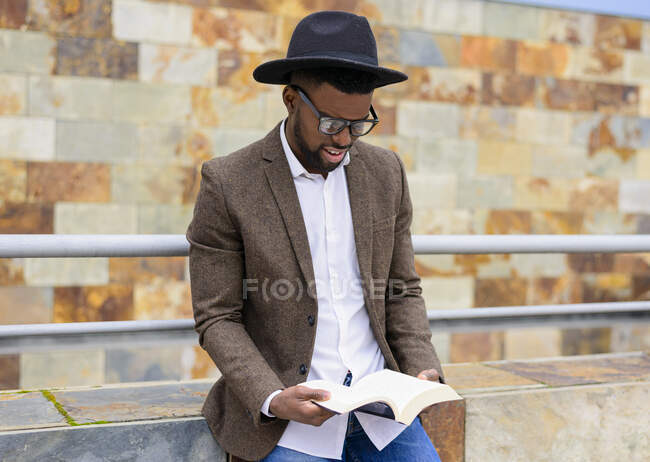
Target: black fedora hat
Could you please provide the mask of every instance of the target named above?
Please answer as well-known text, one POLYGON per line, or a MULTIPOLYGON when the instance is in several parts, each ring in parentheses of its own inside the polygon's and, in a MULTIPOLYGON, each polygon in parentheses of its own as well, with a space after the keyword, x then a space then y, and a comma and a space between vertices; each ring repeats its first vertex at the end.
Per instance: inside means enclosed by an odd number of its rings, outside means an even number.
POLYGON ((288 84, 291 72, 300 69, 327 67, 337 67, 354 69, 369 72, 377 77, 376 87, 378 87, 403 81, 408 78, 405 73, 378 66, 376 41, 366 18, 342 11, 322 11, 308 15, 299 22, 292 35, 287 52, 286 58, 269 61, 258 66, 253 72, 253 76, 258 82, 272 84, 288 84))

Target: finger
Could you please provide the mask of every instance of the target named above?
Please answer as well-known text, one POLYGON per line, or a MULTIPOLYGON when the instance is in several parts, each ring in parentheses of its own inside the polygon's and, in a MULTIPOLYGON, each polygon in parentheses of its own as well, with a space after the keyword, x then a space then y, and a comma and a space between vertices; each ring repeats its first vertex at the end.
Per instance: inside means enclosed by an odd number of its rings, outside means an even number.
POLYGON ((330 394, 327 390, 319 389, 313 389, 306 387, 302 386, 297 388, 297 396, 299 399, 321 401, 326 400, 330 398, 330 394))
POLYGON ((435 381, 439 379, 439 373, 434 369, 430 369, 432 370, 426 370, 421 372, 417 377, 418 378, 424 380, 435 381))

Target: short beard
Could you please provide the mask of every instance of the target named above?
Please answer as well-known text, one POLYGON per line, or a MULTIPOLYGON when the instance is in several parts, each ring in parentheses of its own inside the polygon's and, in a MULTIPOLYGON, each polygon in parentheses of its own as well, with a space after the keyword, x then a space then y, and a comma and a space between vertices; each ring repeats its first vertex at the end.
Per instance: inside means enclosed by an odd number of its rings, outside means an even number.
MULTIPOLYGON (((308 166, 322 173, 327 173, 338 167, 342 160, 335 164, 326 165, 320 153, 321 149, 326 145, 322 144, 315 150, 311 150, 306 143, 302 135, 302 131, 300 121, 299 109, 297 115, 296 113, 297 118, 294 131, 294 135, 296 140, 297 146, 301 152, 304 160, 308 166)), ((338 148, 338 146, 333 146, 338 148)))

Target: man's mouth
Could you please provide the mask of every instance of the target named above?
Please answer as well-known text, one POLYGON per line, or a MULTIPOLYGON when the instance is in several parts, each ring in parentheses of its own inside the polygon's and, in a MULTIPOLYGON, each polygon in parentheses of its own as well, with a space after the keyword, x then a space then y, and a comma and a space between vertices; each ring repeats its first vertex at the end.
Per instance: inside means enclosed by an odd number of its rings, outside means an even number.
POLYGON ((347 149, 322 148, 323 152, 324 151, 326 159, 331 162, 339 162, 343 157, 347 151, 347 149))

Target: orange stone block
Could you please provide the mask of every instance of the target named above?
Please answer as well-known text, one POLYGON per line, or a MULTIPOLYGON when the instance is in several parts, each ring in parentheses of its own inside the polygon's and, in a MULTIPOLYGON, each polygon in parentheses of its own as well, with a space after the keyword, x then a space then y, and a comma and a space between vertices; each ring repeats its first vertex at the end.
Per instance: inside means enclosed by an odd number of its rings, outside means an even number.
POLYGON ((487 105, 535 106, 535 101, 536 81, 534 77, 508 73, 500 74, 485 73, 482 75, 481 96, 481 103, 487 105))
POLYGON ((0 259, 0 286, 7 286, 24 285, 24 272, 22 262, 22 260, 16 259, 0 259))
POLYGON ((442 462, 460 462, 464 461, 465 443, 465 400, 457 400, 448 402, 440 403, 425 409, 420 415, 422 425, 435 447, 442 462))
POLYGON ((619 183, 617 180, 613 180, 594 178, 583 178, 574 183, 569 194, 569 207, 574 210, 578 211, 593 210, 609 210, 616 211, 618 207, 619 183))
POLYGON ((608 353, 610 352, 611 336, 611 327, 604 328, 570 329, 563 329, 561 335, 562 341, 562 356, 569 356, 608 353))
POLYGON ((254 89, 259 90, 259 83, 255 81, 252 75, 255 68, 262 63, 283 57, 282 53, 276 52, 259 53, 245 52, 236 49, 220 51, 218 57, 218 71, 217 81, 219 86, 227 86, 233 88, 238 88, 257 87, 254 89))
POLYGON ((133 286, 112 284, 107 286, 65 287, 55 287, 54 292, 54 322, 85 322, 129 320, 133 320, 133 286))
POLYGON ((31 29, 40 30, 71 36, 100 37, 105 38, 110 37, 112 32, 111 15, 111 0, 51 0, 43 2, 29 2, 29 25, 31 29))
POLYGON ((14 355, 0 355, 0 390, 18 389, 20 386, 20 356, 16 354, 14 355))
POLYGON ((577 212, 543 211, 533 211, 531 217, 531 234, 578 234, 582 233, 584 217, 582 213, 577 212))
POLYGON ((27 177, 26 162, 6 159, 0 159, 0 197, 2 201, 23 202, 26 198, 26 179, 27 177))
POLYGON ((27 200, 31 202, 44 202, 49 203, 59 201, 98 202, 110 202, 111 195, 110 166, 105 164, 54 162, 29 162, 27 166, 27 200))
POLYGON ((516 47, 517 72, 522 74, 539 75, 563 76, 567 74, 569 63, 569 56, 570 50, 569 46, 562 44, 546 42, 527 42, 517 42, 516 47))
POLYGON ((535 305, 578 303, 582 300, 582 287, 578 277, 574 275, 569 275, 558 278, 537 278, 531 281, 531 297, 530 304, 535 305))
POLYGON ((528 281, 524 279, 515 279, 487 278, 485 279, 477 279, 475 284, 474 303, 475 308, 476 307, 522 306, 527 304, 527 299, 528 281))
POLYGON ((485 234, 531 234, 531 213, 527 211, 505 210, 491 210, 488 215, 485 226, 485 234))
POLYGON ((452 333, 450 343, 450 361, 454 363, 461 362, 474 362, 481 361, 500 360, 503 358, 504 346, 504 336, 503 332, 473 332, 471 333, 452 333))
POLYGON ((185 276, 185 257, 149 257, 145 258, 109 258, 109 279, 110 283, 126 284, 137 282, 150 282, 157 279, 178 280, 183 280, 185 276))
POLYGON ((18 29, 25 24, 26 20, 28 1, 26 0, 0 0, 0 28, 18 29))
POLYGON ((596 17, 596 29, 594 43, 595 46, 602 49, 617 48, 640 50, 643 22, 639 20, 612 16, 599 16, 596 17))
POLYGON ((149 283, 136 283, 134 289, 135 315, 135 319, 170 319, 189 318, 193 317, 191 298, 190 286, 189 282, 157 279, 149 283))
POLYGON ((194 354, 194 359, 191 370, 191 379, 199 379, 213 377, 218 374, 218 369, 206 351, 198 345, 191 347, 194 354))
POLYGON ((541 88, 543 105, 550 109, 554 109, 576 111, 593 111, 595 108, 595 93, 597 84, 589 82, 584 82, 572 80, 547 79, 542 82, 541 88))
POLYGON ((49 234, 53 233, 53 206, 45 204, 15 203, 0 201, 0 233, 13 234, 49 234))
POLYGON ((514 41, 491 37, 485 37, 463 36, 461 44, 461 65, 467 67, 476 67, 487 70, 502 71, 514 71, 517 54, 517 43, 514 41))
POLYGON ((614 254, 600 254, 596 253, 594 254, 570 254, 567 256, 568 260, 568 265, 571 270, 579 273, 583 273, 587 272, 592 273, 610 272, 613 270, 614 262, 614 254))

